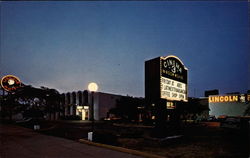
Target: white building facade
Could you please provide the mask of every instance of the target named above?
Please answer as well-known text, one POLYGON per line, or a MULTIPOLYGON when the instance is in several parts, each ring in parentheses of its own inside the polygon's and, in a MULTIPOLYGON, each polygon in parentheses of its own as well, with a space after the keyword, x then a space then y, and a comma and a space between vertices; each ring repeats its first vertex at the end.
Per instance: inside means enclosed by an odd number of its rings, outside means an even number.
POLYGON ((109 110, 116 107, 117 100, 118 100, 123 96, 119 95, 111 94, 99 92, 92 92, 92 93, 86 90, 85 91, 71 92, 61 94, 63 95, 64 112, 64 116, 79 116, 81 120, 90 120, 93 118, 92 113, 94 116, 94 120, 101 120, 107 117, 109 110), (92 112, 92 104, 93 106, 93 111, 95 112, 92 112))

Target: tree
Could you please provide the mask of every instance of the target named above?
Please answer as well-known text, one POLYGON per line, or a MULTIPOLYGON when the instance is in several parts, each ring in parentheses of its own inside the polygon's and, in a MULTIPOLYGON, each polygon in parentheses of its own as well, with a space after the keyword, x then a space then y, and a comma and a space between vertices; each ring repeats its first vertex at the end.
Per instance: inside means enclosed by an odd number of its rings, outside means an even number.
POLYGON ((250 116, 250 103, 248 101, 247 106, 247 107, 244 113, 245 116, 250 116))
MULTIPOLYGON (((60 107, 60 103, 62 99, 60 94, 57 90, 53 89, 50 89, 46 87, 41 87, 41 88, 43 92, 43 98, 45 99, 46 103, 45 110, 44 110, 45 112, 50 114, 58 112, 62 112, 64 110, 60 107)), ((51 118, 51 115, 50 116, 51 118)))
POLYGON ((11 120, 12 120, 13 113, 14 114, 18 113, 18 111, 22 111, 25 106, 22 106, 16 102, 14 96, 10 94, 9 94, 5 96, 2 96, 1 99, 1 109, 0 114, 1 118, 5 118, 8 117, 10 121, 11 120))
POLYGON ((118 101, 117 99, 116 107, 111 109, 110 109, 109 113, 115 114, 117 117, 121 117, 123 121, 124 120, 129 121, 135 120, 133 121, 138 120, 138 116, 140 111, 138 108, 138 107, 142 107, 144 104, 144 100, 141 98, 135 98, 127 96, 125 97, 121 97, 118 101))
POLYGON ((15 91, 7 95, 2 97, 1 102, 1 116, 2 118, 8 116, 9 116, 10 120, 11 120, 12 115, 17 113, 21 113, 26 117, 41 117, 47 112, 51 112, 60 111, 58 110, 60 103, 60 95, 58 91, 54 89, 51 89, 43 87, 39 88, 35 88, 29 85, 23 85, 23 86, 19 88, 15 91))
POLYGON ((203 112, 207 110, 209 110, 208 106, 204 105, 201 104, 199 100, 200 99, 194 98, 190 98, 188 102, 177 102, 176 112, 180 118, 181 115, 184 119, 185 120, 187 119, 188 115, 191 115, 195 118, 198 114, 199 115, 203 112))

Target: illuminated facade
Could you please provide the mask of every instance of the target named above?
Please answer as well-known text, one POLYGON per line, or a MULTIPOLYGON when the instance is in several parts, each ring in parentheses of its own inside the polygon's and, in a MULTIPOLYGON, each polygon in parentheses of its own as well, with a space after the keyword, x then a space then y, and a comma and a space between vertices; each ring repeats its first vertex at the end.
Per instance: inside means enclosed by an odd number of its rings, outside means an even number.
POLYGON ((64 116, 79 116, 81 120, 90 120, 93 116, 91 116, 92 112, 91 111, 92 108, 89 106, 94 105, 94 118, 96 120, 100 120, 107 117, 107 115, 110 109, 115 107, 116 105, 116 101, 120 99, 122 97, 119 95, 117 95, 99 92, 89 93, 91 92, 84 90, 86 91, 82 91, 67 93, 62 94, 64 99, 64 105, 65 109, 64 116), (93 104, 92 104, 91 100, 92 95, 93 93, 93 104))
POLYGON ((221 115, 234 116, 244 116, 244 113, 250 103, 250 94, 232 94, 228 95, 212 95, 208 97, 209 105, 209 110, 210 108, 209 114, 217 117, 221 115))

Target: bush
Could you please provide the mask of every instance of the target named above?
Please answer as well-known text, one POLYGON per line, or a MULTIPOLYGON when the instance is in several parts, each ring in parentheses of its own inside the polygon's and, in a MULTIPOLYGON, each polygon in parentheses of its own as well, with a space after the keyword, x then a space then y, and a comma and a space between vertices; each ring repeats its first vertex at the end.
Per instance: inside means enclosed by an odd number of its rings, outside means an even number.
POLYGON ((179 135, 181 132, 180 133, 181 129, 180 126, 178 124, 174 123, 167 123, 163 124, 157 124, 153 129, 150 135, 152 136, 150 137, 161 138, 162 138, 175 135, 179 135))
POLYGON ((123 128, 121 131, 120 135, 122 136, 120 137, 129 138, 138 138, 142 137, 143 133, 144 133, 143 130, 142 130, 135 128, 123 128))
POLYGON ((109 131, 101 130, 99 131, 94 131, 93 136, 93 141, 96 142, 104 144, 115 145, 117 145, 118 144, 116 135, 113 133, 109 131))

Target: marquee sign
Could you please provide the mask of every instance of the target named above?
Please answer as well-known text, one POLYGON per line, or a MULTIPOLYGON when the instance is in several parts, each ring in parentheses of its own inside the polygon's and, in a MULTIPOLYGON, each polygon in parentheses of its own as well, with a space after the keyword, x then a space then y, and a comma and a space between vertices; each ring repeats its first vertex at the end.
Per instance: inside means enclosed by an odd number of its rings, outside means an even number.
POLYGON ((232 95, 228 96, 209 96, 209 103, 224 102, 238 102, 238 95, 232 95))
POLYGON ((14 91, 21 86, 21 82, 19 78, 15 76, 11 75, 7 75, 3 77, 2 77, 1 81, 1 85, 3 89, 10 92, 14 91))
POLYGON ((188 101, 187 90, 187 69, 179 58, 175 56, 169 56, 165 57, 160 57, 160 98, 175 101, 188 101))

